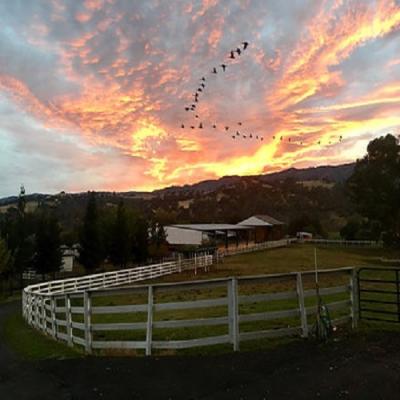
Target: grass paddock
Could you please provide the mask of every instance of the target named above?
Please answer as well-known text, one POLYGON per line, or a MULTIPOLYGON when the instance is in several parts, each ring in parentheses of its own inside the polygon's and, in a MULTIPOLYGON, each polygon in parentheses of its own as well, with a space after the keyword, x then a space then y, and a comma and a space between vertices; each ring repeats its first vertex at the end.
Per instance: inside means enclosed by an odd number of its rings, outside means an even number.
MULTIPOLYGON (((199 271, 195 276, 192 271, 168 276, 151 281, 151 283, 173 282, 238 276, 270 274, 312 270, 314 266, 314 245, 292 245, 284 248, 271 249, 235 256, 226 257, 221 264, 213 266, 209 272, 199 271)), ((83 352, 78 352, 45 336, 26 325, 20 316, 13 316, 7 323, 6 332, 9 343, 26 358, 73 357, 80 356, 83 352)), ((400 252, 381 248, 330 248, 317 248, 318 267, 322 269, 354 266, 359 267, 363 266, 382 265, 380 258, 399 258, 400 252)), ((159 329, 154 331, 154 340, 175 340, 226 334, 227 326, 202 326, 197 328, 159 329)), ((155 302, 186 301, 226 296, 226 287, 182 290, 176 292, 155 290, 155 302)), ((226 307, 215 307, 206 309, 164 311, 156 313, 155 317, 158 321, 225 316, 227 312, 226 307)), ((274 311, 293 308, 297 306, 296 300, 283 300, 240 305, 240 314, 274 311)), ((247 284, 240 287, 240 294, 264 293, 295 289, 295 283, 289 280, 259 285, 247 284)), ((95 298, 93 305, 144 304, 147 302, 146 294, 129 293, 122 296, 107 296, 95 298)), ((92 323, 131 322, 145 322, 147 317, 146 313, 130 313, 128 314, 116 314, 94 315, 92 323)), ((145 331, 130 331, 110 332, 94 332, 97 340, 144 340, 145 331)), ((256 329, 271 329, 296 325, 299 321, 291 319, 240 324, 241 332, 256 329)), ((207 354, 211 352, 224 352, 233 350, 229 344, 216 346, 175 351, 159 351, 163 354, 207 354)), ((240 345, 242 350, 270 347, 294 339, 288 338, 251 341, 240 345)), ((347 278, 325 278, 321 276, 322 283, 331 286, 345 284, 347 278)), ((108 355, 141 354, 141 351, 116 351, 110 350, 101 352, 108 355)), ((306 289, 314 287, 313 278, 304 281, 306 289)), ((327 296, 326 301, 340 301, 342 296, 327 296)), ((306 306, 316 305, 316 298, 308 298, 306 306)), ((74 315, 74 322, 82 322, 81 315, 74 315)))

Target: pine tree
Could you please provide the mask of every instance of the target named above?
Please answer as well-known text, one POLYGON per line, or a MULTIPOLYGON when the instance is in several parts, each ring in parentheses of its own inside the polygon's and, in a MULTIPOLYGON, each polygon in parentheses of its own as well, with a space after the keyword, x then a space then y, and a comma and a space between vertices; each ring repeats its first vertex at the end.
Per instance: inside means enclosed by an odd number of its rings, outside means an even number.
POLYGON ((132 251, 130 230, 128 224, 127 218, 127 214, 122 200, 121 202, 120 200, 112 229, 112 233, 110 251, 110 260, 113 264, 118 266, 122 268, 126 267, 130 257, 132 251))
POLYGON ((80 234, 80 251, 79 262, 88 270, 93 270, 99 267, 104 258, 103 255, 103 251, 97 206, 96 201, 96 197, 94 192, 89 192, 87 206, 82 228, 80 234))
POLYGON ((2 281, 7 282, 9 279, 11 275, 12 271, 12 257, 10 252, 8 248, 7 247, 6 242, 0 238, 0 281, 2 281))
POLYGON ((57 219, 53 216, 44 214, 40 216, 37 228, 35 246, 35 251, 34 264, 36 272, 43 276, 50 273, 54 274, 59 271, 62 265, 62 256, 60 234, 60 228, 57 219))
POLYGON ((166 245, 166 234, 164 228, 160 223, 156 222, 152 222, 150 230, 150 239, 149 252, 150 256, 159 259, 166 256, 168 253, 168 249, 166 245))
POLYGON ((147 222, 144 218, 140 217, 137 221, 135 229, 134 238, 134 256, 137 262, 146 262, 148 257, 148 250, 149 242, 148 238, 149 234, 149 228, 147 222))

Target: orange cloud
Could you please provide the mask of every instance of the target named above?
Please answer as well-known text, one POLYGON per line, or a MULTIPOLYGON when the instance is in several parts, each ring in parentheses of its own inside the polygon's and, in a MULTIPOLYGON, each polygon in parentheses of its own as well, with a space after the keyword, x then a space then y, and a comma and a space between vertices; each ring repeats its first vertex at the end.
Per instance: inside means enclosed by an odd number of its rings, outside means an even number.
POLYGON ((75 16, 75 18, 78 22, 83 23, 87 22, 91 19, 92 15, 88 13, 83 13, 83 12, 81 13, 77 13, 75 16))
MULTIPOLYGON (((158 2, 142 8, 132 3, 125 8, 113 1, 86 0, 79 12, 69 10, 65 3, 52 0, 50 21, 35 21, 31 28, 36 34, 32 42, 47 45, 45 56, 51 58, 54 66, 47 76, 55 89, 44 91, 42 82, 0 71, 0 91, 46 126, 67 127, 86 142, 121 156, 121 163, 114 161, 115 189, 138 187, 153 188, 234 174, 246 175, 278 170, 293 165, 347 161, 360 155, 361 148, 371 136, 400 126, 398 111, 400 92, 398 55, 382 47, 384 74, 376 70, 372 78, 362 69, 366 60, 357 61, 360 52, 370 44, 386 40, 395 49, 400 25, 400 7, 393 1, 360 2, 324 1, 306 13, 293 6, 293 18, 288 22, 271 8, 265 14, 254 2, 240 1, 234 6, 211 0, 175 7, 169 2, 158 2), (208 77, 195 113, 183 111, 186 104, 193 101, 193 95, 203 75, 208 77), (229 51, 248 38, 252 45, 239 57, 229 59, 229 51), (359 68, 361 73, 356 82, 350 80, 347 75, 349 68, 359 68), (212 66, 228 63, 226 73, 210 74, 212 66), (71 33, 57 27, 61 19, 75 28, 71 33), (134 176, 134 182, 125 174, 117 174, 121 164, 134 176), (264 141, 243 139, 242 134, 264 137, 264 141), (237 130, 242 132, 236 140, 230 138, 237 130), (134 165, 140 165, 140 173, 134 170, 134 165), (198 129, 200 121, 204 123, 204 129, 198 129)), ((111 185, 112 177, 104 175, 105 182, 111 185)), ((98 157, 92 162, 101 163, 103 158, 98 157)))

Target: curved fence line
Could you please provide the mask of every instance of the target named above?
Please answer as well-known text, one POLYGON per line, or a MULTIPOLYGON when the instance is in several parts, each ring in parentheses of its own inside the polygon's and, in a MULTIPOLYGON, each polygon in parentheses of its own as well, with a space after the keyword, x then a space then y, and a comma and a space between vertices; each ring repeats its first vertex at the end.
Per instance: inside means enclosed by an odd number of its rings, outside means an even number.
MULTIPOLYGON (((50 282, 30 286, 25 289, 23 303, 25 319, 37 329, 71 346, 82 346, 87 353, 100 349, 141 350, 147 355, 151 355, 154 349, 180 349, 221 344, 231 345, 235 351, 239 350, 241 343, 246 341, 285 336, 308 336, 315 320, 317 299, 313 271, 213 279, 197 281, 143 285, 131 285, 136 282, 195 268, 208 268, 214 260, 210 254, 190 260, 161 264, 67 280, 50 282)), ((329 309, 334 324, 350 322, 355 326, 357 322, 357 288, 354 267, 320 271, 320 293, 329 309)))
POLYGON ((83 276, 84 277, 71 278, 30 285, 24 288, 22 295, 23 316, 30 324, 41 328, 35 321, 38 315, 34 309, 40 303, 54 295, 83 292, 90 289, 94 289, 107 288, 126 285, 141 281, 148 280, 171 274, 178 273, 188 270, 194 270, 196 274, 197 270, 203 268, 206 270, 213 264, 213 255, 208 254, 191 259, 179 259, 176 261, 133 268, 83 276))

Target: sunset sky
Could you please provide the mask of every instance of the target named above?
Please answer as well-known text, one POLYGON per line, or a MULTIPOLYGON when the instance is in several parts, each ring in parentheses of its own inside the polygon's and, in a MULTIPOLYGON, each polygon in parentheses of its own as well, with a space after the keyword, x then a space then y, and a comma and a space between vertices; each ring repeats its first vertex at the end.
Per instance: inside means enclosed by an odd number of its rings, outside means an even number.
POLYGON ((180 185, 222 176, 266 173, 287 168, 335 164, 351 161, 364 154, 369 140, 386 133, 400 134, 400 0, 321 1, 303 0, 202 0, 197 1, 163 0, 0 0, 0 196, 17 194, 22 182, 29 192, 44 192, 102 190, 150 190, 171 185, 180 185), (184 107, 193 103, 193 93, 205 76, 206 84, 195 113, 185 111, 184 107), (249 47, 233 60, 228 55, 244 41, 250 42, 249 47), (231 138, 236 129, 248 137, 231 138), (227 64, 226 73, 218 66, 223 63, 227 64), (218 74, 211 73, 213 66, 218 68, 218 74), (197 129, 201 121, 205 128, 197 129))

